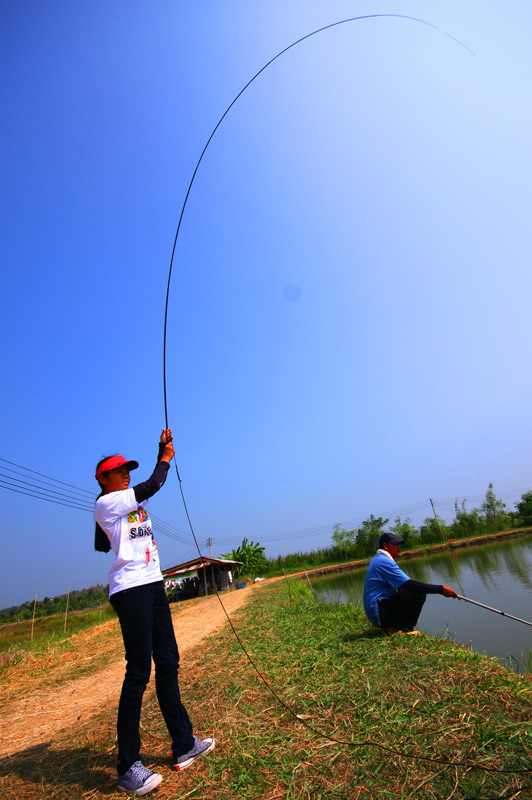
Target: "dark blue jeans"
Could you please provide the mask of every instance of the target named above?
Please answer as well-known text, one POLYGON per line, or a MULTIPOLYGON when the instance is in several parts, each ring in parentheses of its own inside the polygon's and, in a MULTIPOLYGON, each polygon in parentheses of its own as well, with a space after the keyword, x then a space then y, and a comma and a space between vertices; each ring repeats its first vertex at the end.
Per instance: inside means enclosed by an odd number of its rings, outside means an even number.
POLYGON ((118 745, 118 772, 123 775, 140 756, 140 718, 143 695, 150 676, 152 654, 155 667, 155 679, 158 702, 171 737, 174 758, 187 752, 193 747, 192 725, 181 701, 178 683, 179 654, 174 632, 170 610, 163 581, 153 583, 124 590, 111 595, 110 601, 119 618, 124 642, 127 666, 119 704, 117 725, 118 745))

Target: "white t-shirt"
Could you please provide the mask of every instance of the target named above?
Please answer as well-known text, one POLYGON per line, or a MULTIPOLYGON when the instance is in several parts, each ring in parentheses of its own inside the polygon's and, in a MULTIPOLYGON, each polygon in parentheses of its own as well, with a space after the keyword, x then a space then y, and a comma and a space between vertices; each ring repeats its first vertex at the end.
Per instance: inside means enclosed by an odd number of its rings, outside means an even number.
POLYGON ((107 535, 110 541, 111 548, 116 555, 116 559, 109 573, 109 595, 128 588, 163 580, 160 568, 157 548, 153 538, 150 518, 144 507, 147 502, 137 503, 133 488, 105 494, 96 501, 95 516, 97 522, 107 535))

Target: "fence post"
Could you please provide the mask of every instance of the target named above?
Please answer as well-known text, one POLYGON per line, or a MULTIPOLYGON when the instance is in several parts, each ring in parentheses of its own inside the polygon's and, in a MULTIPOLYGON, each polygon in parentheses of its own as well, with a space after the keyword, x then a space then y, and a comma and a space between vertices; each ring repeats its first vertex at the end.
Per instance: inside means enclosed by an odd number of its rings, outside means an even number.
POLYGON ((36 607, 37 598, 37 594, 36 592, 33 608, 32 622, 31 631, 31 642, 33 642, 34 626, 35 613, 36 607))
POLYGON ((291 579, 287 578, 285 570, 283 568, 283 573, 285 577, 285 580, 287 580, 289 592, 290 602, 290 607, 292 607, 292 594, 290 580, 291 579))
POLYGON ((66 632, 67 616, 68 612, 69 598, 70 590, 70 586, 67 595, 67 597, 65 613, 64 628, 64 632, 66 632))

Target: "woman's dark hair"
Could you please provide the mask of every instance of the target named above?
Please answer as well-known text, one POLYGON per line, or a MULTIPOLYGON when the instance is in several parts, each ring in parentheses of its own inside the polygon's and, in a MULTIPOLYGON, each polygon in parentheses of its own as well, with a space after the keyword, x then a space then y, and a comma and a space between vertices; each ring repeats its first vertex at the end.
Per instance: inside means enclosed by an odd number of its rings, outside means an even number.
MULTIPOLYGON (((97 552, 110 552, 110 543, 109 538, 96 521, 95 528, 94 548, 97 552)), ((106 456, 97 463, 96 472, 97 472, 100 465, 111 456, 106 456)), ((98 496, 97 500, 104 494, 103 489, 98 496)))

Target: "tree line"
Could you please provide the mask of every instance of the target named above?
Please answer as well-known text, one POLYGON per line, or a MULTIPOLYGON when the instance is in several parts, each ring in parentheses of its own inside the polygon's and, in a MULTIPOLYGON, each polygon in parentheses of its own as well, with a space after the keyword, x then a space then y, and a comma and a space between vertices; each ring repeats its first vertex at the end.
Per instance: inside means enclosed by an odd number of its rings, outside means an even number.
POLYGON ((465 499, 461 503, 455 502, 455 516, 451 523, 436 517, 427 517, 419 528, 415 527, 410 518, 404 519, 397 517, 391 525, 389 518, 376 517, 372 514, 356 529, 348 530, 338 524, 333 527, 332 546, 311 552, 291 554, 267 560, 266 574, 278 574, 285 570, 319 566, 369 557, 375 554, 380 536, 384 531, 392 531, 405 541, 402 549, 412 549, 418 546, 453 540, 471 538, 485 534, 532 526, 532 491, 525 492, 515 506, 515 510, 509 510, 504 502, 496 496, 492 483, 490 482, 482 505, 468 512, 465 499))
POLYGON ((67 597, 68 599, 68 611, 76 611, 99 607, 108 603, 108 586, 99 584, 86 589, 76 590, 51 598, 45 597, 41 600, 36 602, 32 600, 19 605, 0 610, 0 624, 31 619, 33 615, 34 603, 35 603, 35 618, 59 614, 64 614, 67 608, 67 597))

